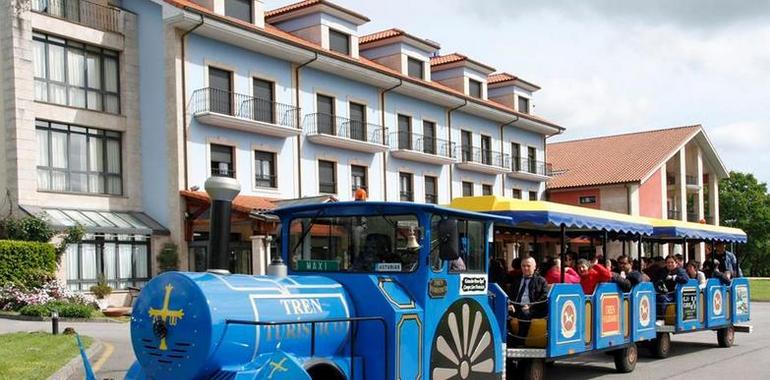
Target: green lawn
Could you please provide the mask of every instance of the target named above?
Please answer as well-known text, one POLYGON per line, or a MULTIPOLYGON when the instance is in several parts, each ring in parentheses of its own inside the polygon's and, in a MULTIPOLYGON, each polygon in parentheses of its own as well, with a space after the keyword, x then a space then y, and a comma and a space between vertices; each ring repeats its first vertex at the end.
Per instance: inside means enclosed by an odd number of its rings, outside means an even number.
POLYGON ((750 280, 750 292, 752 301, 770 301, 770 280, 760 280, 750 280))
MULTIPOLYGON (((0 335, 0 375, 0 380, 21 379, 46 379, 58 370, 79 353, 75 337, 62 335, 54 336, 47 333, 37 332, 35 333, 16 333, 0 335)), ((86 347, 90 345, 91 339, 83 336, 83 342, 86 347)))

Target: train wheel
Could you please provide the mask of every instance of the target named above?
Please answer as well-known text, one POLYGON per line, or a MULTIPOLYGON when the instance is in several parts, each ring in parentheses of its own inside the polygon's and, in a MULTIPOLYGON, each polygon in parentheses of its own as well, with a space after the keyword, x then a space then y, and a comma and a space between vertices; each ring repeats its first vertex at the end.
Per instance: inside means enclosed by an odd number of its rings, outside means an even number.
POLYGON ((653 352, 656 357, 661 359, 669 357, 671 346, 671 340, 670 333, 658 333, 656 338, 653 342, 653 352))
POLYGON ((499 375, 494 372, 497 355, 492 326, 481 305, 472 299, 463 298, 453 303, 443 315, 437 327, 430 359, 430 378, 434 380, 488 380, 499 379, 499 375))
POLYGON ((717 330, 718 343, 720 347, 731 347, 734 342, 734 335, 735 331, 733 326, 728 327, 717 330))
POLYGON ((545 368, 543 359, 528 359, 523 361, 519 363, 522 367, 522 378, 525 380, 544 380, 545 368))
POLYGON ((635 368, 637 361, 638 357, 638 353, 636 344, 632 343, 631 345, 625 348, 615 351, 614 352, 614 357, 615 365, 617 372, 622 373, 628 373, 632 372, 635 368))

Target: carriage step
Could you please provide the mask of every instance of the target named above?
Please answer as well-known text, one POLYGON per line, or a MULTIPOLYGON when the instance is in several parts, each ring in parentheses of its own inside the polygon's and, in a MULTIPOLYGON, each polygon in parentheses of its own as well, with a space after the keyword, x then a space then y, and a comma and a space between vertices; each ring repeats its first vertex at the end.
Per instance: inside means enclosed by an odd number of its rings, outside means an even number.
POLYGON ((522 348, 508 348, 506 354, 507 358, 521 359, 526 358, 546 358, 546 349, 522 348))
POLYGON ((753 331, 753 326, 751 325, 734 325, 734 330, 735 332, 746 333, 752 333, 753 331))

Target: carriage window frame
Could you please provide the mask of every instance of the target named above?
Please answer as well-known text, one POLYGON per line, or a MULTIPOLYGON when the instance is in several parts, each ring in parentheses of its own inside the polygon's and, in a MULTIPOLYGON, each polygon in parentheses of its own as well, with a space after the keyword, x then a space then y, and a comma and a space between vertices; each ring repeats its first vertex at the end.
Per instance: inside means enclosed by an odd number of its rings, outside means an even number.
MULTIPOLYGON (((478 247, 481 251, 480 255, 482 256, 480 260, 481 269, 469 269, 469 260, 462 259, 467 269, 463 271, 455 271, 451 270, 451 265, 446 265, 446 273, 451 274, 486 274, 488 269, 487 250, 487 237, 489 224, 483 220, 463 218, 456 218, 458 221, 458 229, 461 223, 466 223, 466 234, 468 222, 474 222, 482 224, 480 240, 478 247)), ((438 242, 433 236, 433 231, 437 230, 439 221, 447 217, 446 215, 433 215, 430 222, 431 226, 431 243, 429 259, 429 264, 432 272, 436 273, 440 273, 444 272, 446 260, 440 260, 438 242)))
MULTIPOLYGON (((405 213, 401 214, 378 214, 356 215, 322 215, 317 217, 311 216, 293 217, 286 226, 288 229, 288 238, 286 254, 286 260, 290 272, 295 273, 313 273, 336 274, 385 275, 417 273, 421 267, 421 263, 425 248, 424 245, 429 243, 427 239, 426 228, 422 223, 420 217, 415 213, 405 213), (318 218, 355 218, 357 217, 367 218, 374 217, 412 217, 411 221, 417 222, 417 226, 415 232, 417 240, 421 243, 419 248, 416 253, 416 260, 411 270, 395 271, 378 271, 372 270, 368 271, 344 270, 329 271, 323 270, 311 270, 305 269, 301 270, 297 268, 292 249, 302 249, 303 243, 297 244, 291 232, 291 229, 295 222, 303 220, 310 220, 318 218)), ((351 269, 353 264, 350 264, 351 269)))

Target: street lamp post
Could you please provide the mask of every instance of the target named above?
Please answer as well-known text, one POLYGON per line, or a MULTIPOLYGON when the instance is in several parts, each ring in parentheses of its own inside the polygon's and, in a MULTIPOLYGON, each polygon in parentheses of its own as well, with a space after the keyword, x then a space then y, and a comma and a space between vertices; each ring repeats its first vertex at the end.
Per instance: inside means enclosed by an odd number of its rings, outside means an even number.
POLYGON ((210 218, 210 232, 208 252, 207 269, 230 269, 229 242, 229 237, 231 229, 231 219, 232 201, 237 196, 240 191, 240 184, 234 178, 214 176, 207 179, 204 185, 206 191, 211 199, 210 218))

